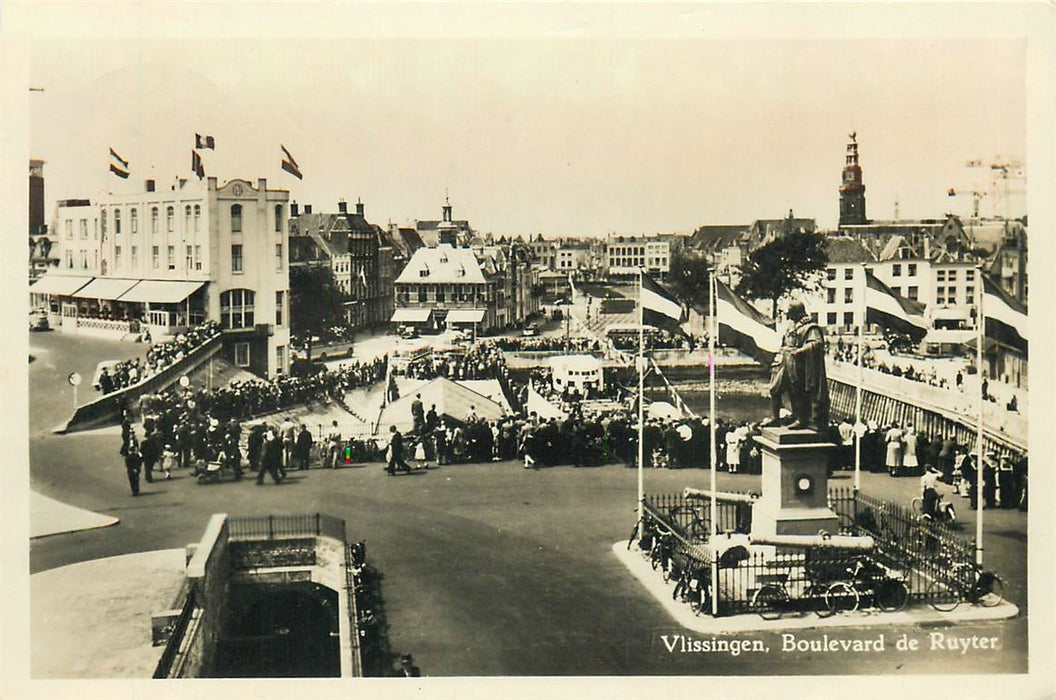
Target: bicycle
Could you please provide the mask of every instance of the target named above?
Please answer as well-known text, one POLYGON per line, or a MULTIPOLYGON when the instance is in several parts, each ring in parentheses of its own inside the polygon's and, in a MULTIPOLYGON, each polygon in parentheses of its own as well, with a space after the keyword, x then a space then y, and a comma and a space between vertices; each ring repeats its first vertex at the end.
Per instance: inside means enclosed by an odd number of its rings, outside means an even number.
POLYGON ((679 516, 688 513, 691 517, 690 521, 684 528, 685 532, 690 538, 702 541, 708 540, 708 525, 701 515, 701 509, 693 506, 686 505, 673 507, 668 511, 672 522, 679 522, 679 516))
POLYGON ((635 523, 627 543, 627 550, 630 550, 637 538, 640 549, 644 552, 652 549, 653 540, 656 530, 655 520, 649 514, 643 514, 643 516, 635 523))
POLYGON ((694 614, 699 615, 705 610, 710 610, 711 606, 710 588, 708 580, 708 565, 702 562, 690 560, 681 570, 672 594, 672 599, 689 603, 690 607, 694 614))
POLYGON ((952 565, 948 578, 932 578, 925 592, 930 605, 939 612, 953 612, 963 600, 984 607, 993 607, 998 605, 1004 600, 1002 579, 994 572, 984 569, 978 563, 961 563, 952 565))
POLYGON ((849 578, 831 583, 823 594, 827 609, 833 614, 852 612, 860 608, 865 600, 886 613, 902 610, 908 600, 909 591, 904 581, 891 576, 887 568, 877 562, 866 557, 856 557, 845 570, 849 578))
POLYGON ((954 504, 946 500, 940 495, 935 505, 934 512, 930 513, 925 512, 924 505, 924 499, 920 496, 914 497, 911 501, 911 508, 914 513, 922 518, 944 524, 952 524, 956 522, 956 514, 954 504))
POLYGON ((674 547, 675 537, 674 533, 658 525, 649 557, 651 565, 654 570, 661 570, 664 582, 671 580, 671 564, 675 546, 674 547))

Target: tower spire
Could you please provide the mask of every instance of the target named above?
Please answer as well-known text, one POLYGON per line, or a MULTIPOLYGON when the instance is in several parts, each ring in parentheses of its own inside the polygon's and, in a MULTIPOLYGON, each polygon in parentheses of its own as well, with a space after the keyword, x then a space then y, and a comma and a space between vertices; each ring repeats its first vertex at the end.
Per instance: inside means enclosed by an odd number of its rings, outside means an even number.
POLYGON ((859 156, 856 130, 849 133, 849 142, 846 146, 845 164, 843 169, 841 185, 839 189, 840 197, 840 209, 839 226, 867 223, 865 207, 865 187, 862 181, 862 172, 859 163, 859 156))

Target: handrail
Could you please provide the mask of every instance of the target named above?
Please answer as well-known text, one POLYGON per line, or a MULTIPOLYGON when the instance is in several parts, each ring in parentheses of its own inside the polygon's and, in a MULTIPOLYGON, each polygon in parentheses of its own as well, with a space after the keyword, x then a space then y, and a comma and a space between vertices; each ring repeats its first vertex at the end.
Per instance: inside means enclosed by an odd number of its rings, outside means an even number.
POLYGON ((196 601, 195 588, 189 587, 181 612, 175 623, 171 633, 153 674, 153 679, 163 679, 168 678, 181 647, 190 621, 197 606, 196 601))

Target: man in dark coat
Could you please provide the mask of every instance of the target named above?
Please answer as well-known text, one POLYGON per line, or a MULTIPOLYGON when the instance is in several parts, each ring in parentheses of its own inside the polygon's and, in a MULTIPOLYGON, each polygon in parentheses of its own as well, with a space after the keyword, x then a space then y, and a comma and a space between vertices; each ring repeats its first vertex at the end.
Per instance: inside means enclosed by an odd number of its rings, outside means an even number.
POLYGON ((425 424, 424 408, 420 394, 416 394, 415 398, 412 402, 410 407, 413 424, 413 431, 415 435, 420 435, 425 424))
POLYGON ((309 469, 309 464, 311 448, 313 444, 313 438, 306 425, 302 424, 295 443, 295 457, 300 469, 305 470, 309 469))
POLYGON ((283 446, 281 441, 275 431, 269 429, 266 434, 263 445, 262 456, 262 464, 256 482, 258 485, 262 485, 266 473, 270 473, 275 484, 280 483, 283 477, 280 473, 282 466, 283 446))
POLYGON ((403 455, 403 437, 394 424, 390 428, 389 458, 386 470, 389 475, 394 475, 397 467, 409 473, 410 469, 409 465, 405 462, 403 455))
POLYGON ((779 421, 783 394, 788 393, 794 419, 789 428, 805 428, 812 425, 816 430, 826 430, 829 422, 829 400, 825 366, 825 344, 823 332, 807 313, 803 302, 795 301, 789 305, 788 318, 795 324, 784 335, 780 357, 780 364, 776 365, 770 388, 773 421, 779 421))
POLYGON ((142 460, 137 443, 133 439, 129 445, 127 452, 124 458, 126 473, 133 496, 138 496, 140 488, 139 480, 140 472, 142 465, 142 460))
POLYGON ((259 425, 253 427, 248 438, 247 447, 249 463, 252 471, 260 471, 260 462, 264 439, 265 426, 259 425))
POLYGON ((153 471, 154 467, 157 462, 161 452, 156 433, 152 432, 146 434, 140 446, 140 451, 143 464, 145 478, 148 483, 153 483, 153 471))

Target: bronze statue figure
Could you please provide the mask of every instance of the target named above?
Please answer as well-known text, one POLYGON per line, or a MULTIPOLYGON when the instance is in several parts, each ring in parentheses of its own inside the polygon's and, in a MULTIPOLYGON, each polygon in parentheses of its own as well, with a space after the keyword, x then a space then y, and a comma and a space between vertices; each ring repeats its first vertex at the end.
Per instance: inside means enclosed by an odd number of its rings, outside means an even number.
POLYGON ((788 393, 793 421, 788 427, 795 429, 813 425, 818 431, 827 428, 829 415, 829 400, 825 366, 825 341, 821 329, 807 314, 803 303, 796 301, 789 305, 788 318, 794 323, 783 337, 781 353, 775 358, 770 386, 771 405, 773 417, 771 424, 779 424, 783 395, 788 393))

